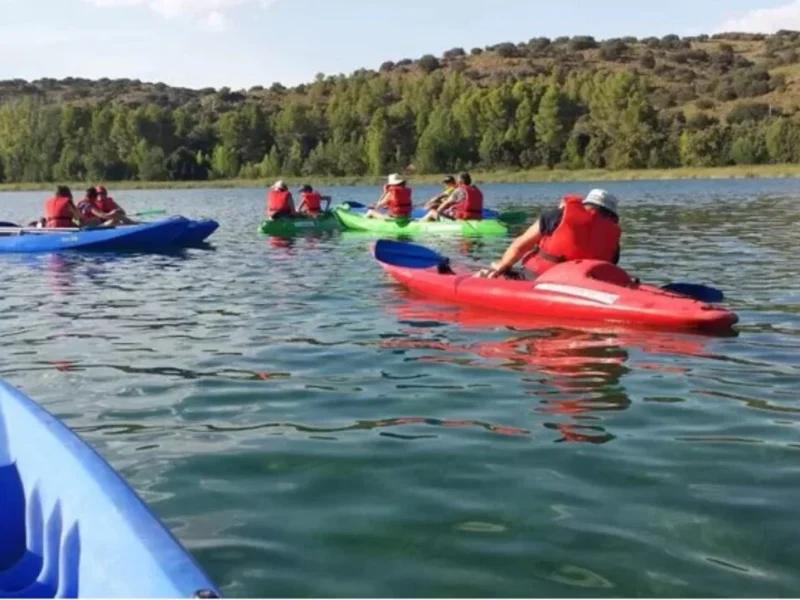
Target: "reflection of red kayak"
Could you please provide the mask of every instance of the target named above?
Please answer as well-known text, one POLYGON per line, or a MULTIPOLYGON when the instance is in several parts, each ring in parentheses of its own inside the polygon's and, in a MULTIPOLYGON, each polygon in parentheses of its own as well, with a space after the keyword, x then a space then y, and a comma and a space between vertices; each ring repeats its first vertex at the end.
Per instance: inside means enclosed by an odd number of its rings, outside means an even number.
POLYGON ((474 277, 470 270, 457 270, 453 273, 440 273, 436 267, 419 269, 396 266, 382 262, 384 269, 399 282, 414 292, 437 299, 506 312, 560 318, 631 323, 669 329, 728 329, 738 321, 737 315, 731 311, 633 281, 624 270, 612 264, 599 261, 582 260, 563 263, 555 266, 534 281, 491 280, 474 277))
MULTIPOLYGON (((419 302, 410 302, 390 307, 400 321, 413 322, 450 322, 469 327, 484 328, 507 327, 521 333, 508 340, 493 342, 480 342, 464 346, 451 344, 437 339, 409 339, 387 340, 382 343, 383 347, 436 350, 455 353, 468 352, 489 360, 506 362, 506 366, 515 370, 530 368, 551 375, 584 377, 592 375, 605 379, 628 359, 627 349, 635 349, 648 353, 693 356, 707 356, 707 336, 686 335, 648 330, 621 325, 576 323, 574 327, 565 327, 565 322, 546 318, 497 313, 470 307, 450 306, 419 302)), ((432 356, 419 359, 431 362, 451 362, 453 358, 445 356, 432 356)), ((658 365, 636 363, 638 368, 663 369, 658 365)), ((678 367, 673 367, 678 373, 683 371, 678 367)))

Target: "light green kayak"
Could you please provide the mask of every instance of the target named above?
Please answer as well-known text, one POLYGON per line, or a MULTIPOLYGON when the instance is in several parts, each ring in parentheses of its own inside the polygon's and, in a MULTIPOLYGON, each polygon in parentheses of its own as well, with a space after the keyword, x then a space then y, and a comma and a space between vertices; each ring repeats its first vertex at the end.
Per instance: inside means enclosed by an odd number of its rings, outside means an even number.
POLYGON ((292 235, 304 233, 337 230, 341 229, 341 225, 333 213, 324 213, 317 218, 301 217, 288 219, 264 220, 258 228, 258 232, 262 234, 275 235, 292 235))
POLYGON ((335 211, 335 215, 346 229, 360 231, 367 231, 385 235, 447 234, 469 236, 502 236, 508 234, 508 227, 498 220, 490 219, 472 221, 456 220, 446 220, 425 222, 416 220, 385 220, 365 217, 352 211, 347 206, 339 206, 335 211))

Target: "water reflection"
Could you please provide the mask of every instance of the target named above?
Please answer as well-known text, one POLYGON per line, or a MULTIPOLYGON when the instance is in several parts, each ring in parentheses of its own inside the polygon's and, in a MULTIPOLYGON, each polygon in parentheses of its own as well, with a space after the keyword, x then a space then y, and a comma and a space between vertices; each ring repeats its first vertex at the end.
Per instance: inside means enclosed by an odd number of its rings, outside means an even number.
POLYGON ((585 323, 567 323, 545 318, 502 314, 472 308, 440 304, 423 301, 404 290, 396 290, 400 303, 390 304, 388 311, 403 325, 400 335, 381 341, 381 347, 414 352, 414 356, 408 359, 424 363, 448 363, 475 368, 508 370, 520 374, 523 383, 529 384, 525 394, 536 399, 532 411, 537 414, 562 417, 566 422, 544 422, 543 426, 560 434, 559 442, 579 442, 599 444, 613 440, 615 436, 597 423, 602 414, 624 411, 632 405, 622 379, 635 368, 680 368, 647 363, 630 364, 630 351, 700 357, 710 357, 706 347, 711 336, 680 334, 632 328, 628 326, 585 323), (464 328, 480 330, 484 335, 511 331, 515 334, 502 340, 455 342, 464 328), (460 325, 455 334, 447 325, 460 325), (477 358, 463 358, 465 354, 477 358))

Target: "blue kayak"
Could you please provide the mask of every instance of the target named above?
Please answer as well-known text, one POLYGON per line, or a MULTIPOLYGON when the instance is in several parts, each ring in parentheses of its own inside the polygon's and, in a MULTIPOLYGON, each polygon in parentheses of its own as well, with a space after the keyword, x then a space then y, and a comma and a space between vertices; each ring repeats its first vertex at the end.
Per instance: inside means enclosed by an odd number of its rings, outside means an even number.
POLYGON ((0 252, 50 252, 68 250, 95 250, 99 251, 120 250, 149 250, 155 248, 174 247, 175 243, 189 228, 192 221, 182 217, 172 217, 158 221, 136 225, 113 227, 103 227, 88 229, 45 229, 14 227, 0 227, 0 252))
POLYGON ((163 597, 219 597, 220 593, 191 556, 109 464, 58 420, 22 393, 0 380, 0 598, 37 597, 115 597, 138 598, 163 597))
POLYGON ((190 220, 188 225, 184 232, 172 243, 177 246, 191 246, 198 245, 202 243, 219 228, 219 223, 214 220, 207 219, 205 220, 190 220))

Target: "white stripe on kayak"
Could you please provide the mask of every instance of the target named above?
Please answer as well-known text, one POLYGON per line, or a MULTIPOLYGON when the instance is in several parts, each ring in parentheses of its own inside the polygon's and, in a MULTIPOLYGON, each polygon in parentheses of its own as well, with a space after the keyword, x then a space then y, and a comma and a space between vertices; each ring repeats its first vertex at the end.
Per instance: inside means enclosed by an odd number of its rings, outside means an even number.
POLYGON ((537 289, 555 292, 581 297, 610 305, 615 303, 620 297, 614 294, 567 285, 551 283, 541 283, 534 286, 537 289))

